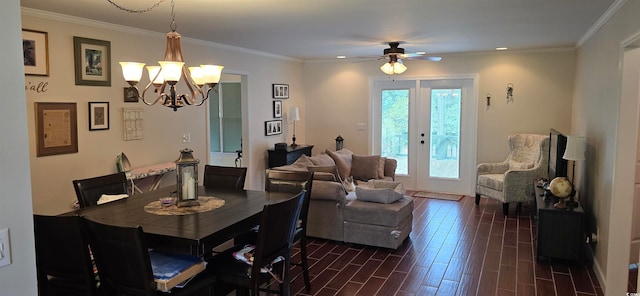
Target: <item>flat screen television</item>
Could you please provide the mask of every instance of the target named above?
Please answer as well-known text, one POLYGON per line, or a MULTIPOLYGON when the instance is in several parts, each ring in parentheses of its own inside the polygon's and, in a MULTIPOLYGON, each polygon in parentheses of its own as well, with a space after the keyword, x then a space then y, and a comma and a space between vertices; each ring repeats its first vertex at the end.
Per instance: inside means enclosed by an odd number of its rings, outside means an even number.
POLYGON ((549 156, 548 175, 548 179, 552 180, 557 177, 567 177, 567 173, 568 161, 562 158, 566 149, 567 137, 560 132, 554 129, 550 129, 549 156))

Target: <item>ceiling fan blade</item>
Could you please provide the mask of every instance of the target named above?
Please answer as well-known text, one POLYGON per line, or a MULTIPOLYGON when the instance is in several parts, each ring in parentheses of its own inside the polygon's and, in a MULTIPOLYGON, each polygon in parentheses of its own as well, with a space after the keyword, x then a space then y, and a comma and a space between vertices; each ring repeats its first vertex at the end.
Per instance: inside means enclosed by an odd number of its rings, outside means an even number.
POLYGON ((415 60, 423 60, 436 61, 441 61, 442 59, 441 57, 437 56, 432 56, 413 54, 407 54, 405 58, 404 56, 404 59, 415 60))

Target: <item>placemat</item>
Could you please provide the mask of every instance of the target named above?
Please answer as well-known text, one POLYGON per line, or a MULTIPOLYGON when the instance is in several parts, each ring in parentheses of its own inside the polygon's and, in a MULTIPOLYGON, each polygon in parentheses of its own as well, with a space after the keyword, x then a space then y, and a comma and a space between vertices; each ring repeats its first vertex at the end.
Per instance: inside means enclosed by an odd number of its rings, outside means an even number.
POLYGON ((221 199, 215 197, 203 196, 199 196, 198 200, 200 204, 199 206, 186 207, 178 207, 177 205, 163 206, 159 200, 151 202, 144 207, 144 210, 149 213, 159 215, 187 215, 191 214, 204 212, 212 210, 220 207, 224 205, 225 201, 221 199))

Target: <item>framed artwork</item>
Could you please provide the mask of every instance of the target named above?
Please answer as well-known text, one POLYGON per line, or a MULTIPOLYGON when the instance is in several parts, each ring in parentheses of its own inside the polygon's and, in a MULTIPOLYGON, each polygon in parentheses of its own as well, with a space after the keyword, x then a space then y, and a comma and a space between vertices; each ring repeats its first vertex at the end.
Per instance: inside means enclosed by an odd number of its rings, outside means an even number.
POLYGON ((111 86, 110 51, 110 42, 106 41, 79 37, 74 36, 74 56, 75 78, 75 85, 102 86, 111 86))
POLYGON ((268 121, 265 121, 265 135, 268 136, 282 134, 282 120, 272 120, 268 121))
POLYGON ((77 114, 76 103, 51 103, 35 102, 35 108, 37 153, 37 157, 44 156, 73 153, 78 153, 77 126, 77 114))
POLYGON ((89 131, 102 130, 108 130, 110 124, 109 117, 109 102, 88 102, 89 110, 89 131))
POLYGON ((48 33, 46 32, 24 29, 22 31, 23 52, 24 70, 26 75, 49 76, 48 44, 48 33))
POLYGON ((272 91, 274 100, 275 99, 285 99, 289 98, 289 85, 287 84, 273 84, 272 87, 273 87, 272 91))
POLYGON ((132 102, 137 103, 139 100, 139 94, 138 90, 134 87, 124 87, 124 93, 123 91, 124 102, 132 102))
POLYGON ((276 118, 282 118, 282 101, 280 100, 274 100, 273 103, 273 117, 276 118))

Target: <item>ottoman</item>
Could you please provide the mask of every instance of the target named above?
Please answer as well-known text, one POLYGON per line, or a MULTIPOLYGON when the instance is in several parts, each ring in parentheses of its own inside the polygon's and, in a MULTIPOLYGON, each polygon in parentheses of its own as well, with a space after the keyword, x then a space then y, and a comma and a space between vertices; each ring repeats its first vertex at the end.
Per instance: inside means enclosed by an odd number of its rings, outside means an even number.
POLYGON ((408 196, 404 196, 391 204, 364 201, 356 199, 348 203, 345 207, 343 215, 344 223, 344 242, 367 245, 393 249, 397 249, 409 235, 412 229, 413 198, 408 196))

